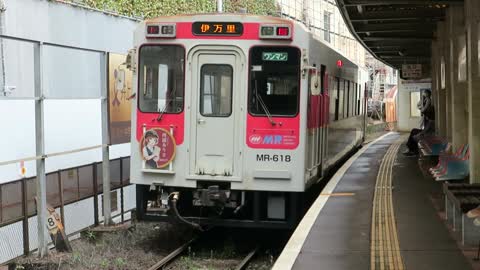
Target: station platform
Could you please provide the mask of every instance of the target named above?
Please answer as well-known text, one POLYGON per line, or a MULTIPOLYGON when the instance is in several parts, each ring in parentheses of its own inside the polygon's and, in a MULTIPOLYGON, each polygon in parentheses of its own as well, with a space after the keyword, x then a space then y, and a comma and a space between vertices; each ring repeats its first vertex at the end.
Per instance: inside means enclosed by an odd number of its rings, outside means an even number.
POLYGON ((406 136, 398 133, 389 133, 362 148, 339 169, 329 182, 302 220, 274 265, 273 269, 326 269, 330 270, 345 269, 413 269, 417 270, 430 269, 477 269, 465 255, 435 206, 435 196, 442 193, 442 184, 426 177, 422 172, 417 158, 402 155, 406 136))

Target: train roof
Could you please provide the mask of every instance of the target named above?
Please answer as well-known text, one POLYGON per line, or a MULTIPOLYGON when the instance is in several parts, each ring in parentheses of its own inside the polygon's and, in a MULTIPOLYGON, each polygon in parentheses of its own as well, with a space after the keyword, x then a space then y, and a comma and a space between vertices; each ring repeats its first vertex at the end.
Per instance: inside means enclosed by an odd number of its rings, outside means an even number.
POLYGON ((284 19, 279 17, 267 16, 256 15, 250 14, 228 13, 206 13, 204 14, 190 14, 184 15, 164 16, 145 20, 146 23, 174 22, 180 22, 205 21, 211 21, 220 20, 224 22, 253 22, 272 23, 279 24, 277 23, 286 24, 293 24, 292 20, 284 19))

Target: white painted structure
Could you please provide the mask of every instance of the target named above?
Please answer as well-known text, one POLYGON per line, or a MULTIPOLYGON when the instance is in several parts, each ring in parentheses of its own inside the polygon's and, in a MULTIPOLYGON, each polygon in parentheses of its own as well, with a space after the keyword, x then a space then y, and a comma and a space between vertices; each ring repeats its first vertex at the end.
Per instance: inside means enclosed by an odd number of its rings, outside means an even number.
POLYGON ((422 97, 420 91, 424 89, 431 89, 431 84, 430 80, 412 81, 414 80, 403 80, 399 79, 398 96, 397 114, 398 120, 398 130, 407 132, 414 128, 419 128, 421 120, 419 111, 417 107, 418 98, 422 97))
MULTIPOLYGON (((102 143, 101 135, 100 76, 100 53, 49 46, 45 45, 43 78, 46 97, 52 100, 45 100, 45 149, 47 154, 98 145, 102 143)), ((0 14, 5 18, 4 35, 39 41, 117 53, 127 54, 133 43, 133 31, 138 21, 127 18, 110 15, 80 7, 43 0, 5 0, 6 11, 0 14)), ((4 83, 0 75, 0 115, 0 162, 21 159, 35 156, 34 100, 4 100, 3 85, 10 89, 15 89, 6 97, 23 98, 31 98, 34 94, 34 52, 32 43, 8 39, 4 39, 5 71, 6 79, 4 83)), ((59 156, 46 159, 46 173, 57 170, 102 160, 101 148, 64 156, 59 156)), ((19 164, 0 166, 0 184, 20 178, 19 164)), ((130 155, 129 144, 111 146, 110 151, 110 158, 130 155)), ((35 176, 35 161, 25 162, 26 177, 35 176)))
MULTIPOLYGON (((44 100, 41 105, 43 112, 43 130, 46 155, 102 145, 102 135, 102 92, 105 88, 106 74, 102 70, 105 66, 105 52, 125 54, 132 47, 133 31, 137 24, 136 20, 89 9, 81 6, 46 0, 3 0, 4 8, 0 12, 0 16, 3 54, 0 53, 0 129, 0 184, 20 179, 20 162, 4 165, 12 161, 34 158, 37 154, 36 145, 38 133, 35 128, 36 110, 34 97, 35 93, 43 93, 44 100)), ((92 197, 65 206, 65 228, 68 235, 93 224, 94 201, 92 197)), ((46 173, 101 161, 102 157, 102 148, 45 158, 46 173)), ((22 221, 0 228, 0 264, 23 254, 23 240, 22 221)), ((43 238, 38 236, 37 216, 29 218, 28 225, 30 250, 36 249, 43 238)), ((124 210, 127 211, 135 207, 135 186, 124 187, 124 210)), ((130 144, 110 146, 110 159, 130 156, 130 144)), ((36 160, 25 161, 26 177, 36 176, 36 160)), ((102 199, 100 195, 98 199, 100 212, 102 208, 102 199)), ((112 215, 119 215, 120 207, 112 215)), ((117 192, 118 200, 121 192, 117 192)), ((98 218, 102 220, 102 212, 98 218)))

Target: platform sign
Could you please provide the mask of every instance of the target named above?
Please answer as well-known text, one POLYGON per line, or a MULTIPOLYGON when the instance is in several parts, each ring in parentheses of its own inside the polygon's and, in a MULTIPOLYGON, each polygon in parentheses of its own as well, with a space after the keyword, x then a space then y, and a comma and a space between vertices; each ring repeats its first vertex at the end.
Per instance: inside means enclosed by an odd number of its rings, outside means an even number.
MULTIPOLYGON (((56 212, 54 207, 53 207, 47 203, 47 207, 48 215, 46 221, 46 225, 53 243, 57 251, 64 252, 72 252, 72 249, 64 228, 60 215, 56 212)), ((35 203, 37 202, 37 198, 35 196, 35 203)))
POLYGON ((422 65, 420 64, 405 64, 403 65, 402 66, 402 77, 405 78, 412 79, 421 78, 422 76, 422 65))
POLYGON ((55 212, 53 213, 51 213, 47 218, 47 227, 51 234, 55 234, 57 233, 58 227, 57 223, 61 222, 60 221, 60 220, 57 213, 55 212))
POLYGON ((175 157, 176 147, 176 143, 174 138, 170 132, 165 129, 161 128, 153 128, 145 131, 140 145, 141 149, 140 149, 144 162, 144 169, 162 169, 169 165, 173 161, 175 157))

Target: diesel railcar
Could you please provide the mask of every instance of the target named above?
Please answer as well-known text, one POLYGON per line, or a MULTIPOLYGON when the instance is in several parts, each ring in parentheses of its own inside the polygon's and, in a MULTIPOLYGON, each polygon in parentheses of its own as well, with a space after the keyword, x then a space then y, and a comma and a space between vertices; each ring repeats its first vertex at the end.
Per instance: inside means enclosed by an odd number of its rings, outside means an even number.
POLYGON ((287 228, 295 226, 299 213, 300 201, 307 190, 322 178, 331 167, 362 142, 365 128, 365 72, 354 63, 313 35, 303 24, 279 18, 239 14, 206 14, 164 17, 143 21, 135 32, 135 46, 132 51, 133 87, 136 97, 132 103, 131 178, 137 189, 137 217, 146 220, 178 219, 197 227, 205 225, 287 228))

